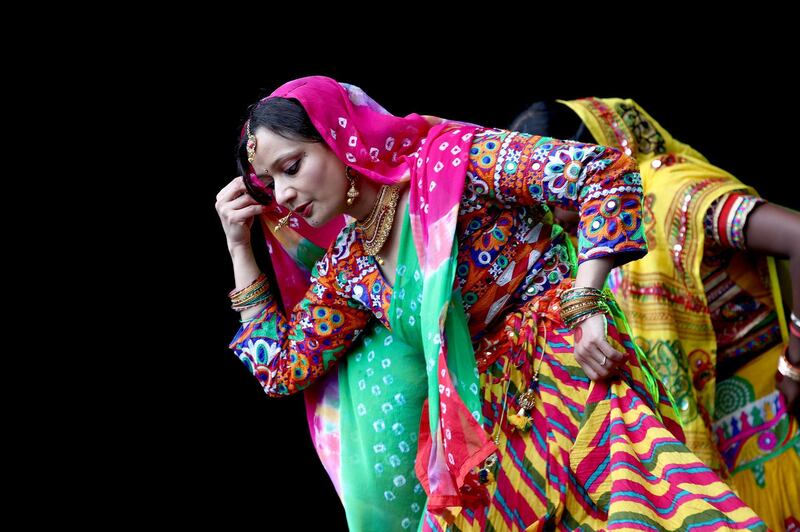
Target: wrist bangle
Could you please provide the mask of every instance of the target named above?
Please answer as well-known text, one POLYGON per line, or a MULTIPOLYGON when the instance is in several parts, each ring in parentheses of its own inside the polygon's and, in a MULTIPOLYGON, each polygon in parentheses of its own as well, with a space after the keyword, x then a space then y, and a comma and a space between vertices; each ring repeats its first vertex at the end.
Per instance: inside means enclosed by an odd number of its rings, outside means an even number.
POLYGON ((233 289, 228 293, 228 297, 232 299, 239 297, 244 294, 257 288, 266 281, 266 274, 261 273, 254 281, 247 286, 239 290, 233 289))
POLYGON ((800 328, 793 323, 795 322, 790 322, 789 327, 790 332, 792 336, 799 338, 800 338, 800 328))
POLYGON ((778 371, 784 376, 796 382, 800 382, 800 369, 789 362, 787 355, 789 346, 787 345, 778 360, 778 371))

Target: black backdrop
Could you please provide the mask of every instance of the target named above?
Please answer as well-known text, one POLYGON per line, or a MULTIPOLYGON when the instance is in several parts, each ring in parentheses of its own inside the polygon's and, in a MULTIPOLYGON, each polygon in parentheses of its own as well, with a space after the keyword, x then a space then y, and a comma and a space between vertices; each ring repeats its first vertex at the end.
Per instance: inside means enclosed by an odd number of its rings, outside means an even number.
POLYGON ((574 65, 570 56, 544 60, 531 51, 529 58, 443 58, 420 63, 395 51, 391 61, 384 61, 379 51, 361 56, 355 65, 346 59, 303 55, 279 58, 262 51, 232 50, 226 54, 198 47, 169 53, 150 86, 157 96, 159 158, 170 162, 161 167, 166 180, 153 185, 177 206, 178 214, 159 230, 166 239, 168 253, 154 260, 165 267, 156 286, 177 294, 169 306, 157 306, 164 322, 147 333, 154 335, 144 359, 149 381, 156 387, 144 389, 140 402, 152 402, 145 427, 135 435, 153 476, 142 503, 147 510, 160 510, 164 524, 225 523, 227 530, 255 526, 271 530, 275 521, 293 521, 305 528, 344 529, 344 516, 335 493, 310 443, 301 396, 272 400, 226 347, 239 325, 225 295, 234 286, 231 264, 214 206, 216 193, 234 177, 233 149, 247 106, 286 80, 318 73, 359 85, 393 114, 431 114, 490 126, 507 127, 513 117, 537 99, 574 98, 590 95, 634 98, 670 132, 746 182, 754 184, 767 199, 798 209, 798 198, 785 192, 795 186, 793 112, 791 87, 783 83, 781 58, 766 50, 726 52, 724 62, 714 55, 685 55, 681 62, 653 61, 644 66, 587 52, 574 65))

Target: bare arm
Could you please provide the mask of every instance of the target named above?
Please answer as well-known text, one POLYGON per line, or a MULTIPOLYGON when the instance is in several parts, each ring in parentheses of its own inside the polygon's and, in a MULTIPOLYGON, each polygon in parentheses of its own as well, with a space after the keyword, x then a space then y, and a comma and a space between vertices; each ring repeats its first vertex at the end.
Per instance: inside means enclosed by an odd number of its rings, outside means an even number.
MULTIPOLYGON (((796 315, 800 315, 800 213, 774 204, 767 203, 757 208, 749 215, 746 228, 747 250, 789 259, 792 284, 792 302, 786 302, 796 315)), ((789 354, 790 361, 795 365, 800 365, 800 339, 792 336, 789 354)))
MULTIPOLYGON (((792 301, 785 304, 793 310, 795 315, 800 315, 800 213, 778 205, 768 203, 758 207, 748 216, 746 230, 747 250, 789 259, 792 285, 792 301)), ((778 386, 785 398, 789 409, 799 419, 800 401, 800 384, 784 377, 778 386)), ((790 335, 790 344, 787 357, 793 365, 800 366, 800 338, 790 335)))

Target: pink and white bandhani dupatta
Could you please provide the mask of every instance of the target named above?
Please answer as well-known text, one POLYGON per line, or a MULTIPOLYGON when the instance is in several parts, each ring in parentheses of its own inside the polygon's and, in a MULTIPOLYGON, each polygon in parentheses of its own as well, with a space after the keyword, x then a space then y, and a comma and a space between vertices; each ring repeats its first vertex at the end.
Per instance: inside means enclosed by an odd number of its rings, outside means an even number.
POLYGON ((424 279, 422 317, 428 385, 428 397, 423 408, 416 464, 417 475, 428 496, 428 510, 435 513, 449 511, 457 514, 462 507, 486 502, 488 495, 472 470, 496 449, 482 428, 476 366, 463 309, 453 288, 456 263, 455 230, 472 137, 478 126, 415 114, 402 117, 391 115, 357 87, 339 83, 328 77, 314 76, 295 80, 281 86, 268 97, 293 98, 300 102, 326 143, 342 161, 367 178, 383 184, 410 182, 410 209, 413 237, 424 279))

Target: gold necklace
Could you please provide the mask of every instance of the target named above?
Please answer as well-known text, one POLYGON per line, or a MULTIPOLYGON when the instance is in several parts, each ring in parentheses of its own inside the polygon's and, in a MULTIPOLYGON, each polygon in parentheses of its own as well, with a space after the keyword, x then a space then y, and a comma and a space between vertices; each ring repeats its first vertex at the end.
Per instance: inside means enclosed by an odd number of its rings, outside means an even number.
MULTIPOLYGON (((400 185, 383 185, 373 208, 369 215, 363 220, 357 221, 356 225, 362 233, 362 241, 364 249, 367 255, 374 256, 381 250, 391 231, 399 195, 400 185)), ((377 256, 378 263, 382 265, 384 260, 377 256)))

